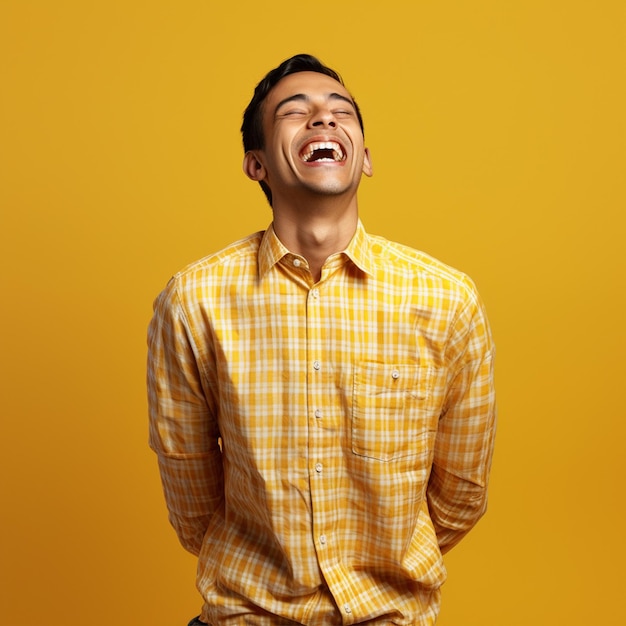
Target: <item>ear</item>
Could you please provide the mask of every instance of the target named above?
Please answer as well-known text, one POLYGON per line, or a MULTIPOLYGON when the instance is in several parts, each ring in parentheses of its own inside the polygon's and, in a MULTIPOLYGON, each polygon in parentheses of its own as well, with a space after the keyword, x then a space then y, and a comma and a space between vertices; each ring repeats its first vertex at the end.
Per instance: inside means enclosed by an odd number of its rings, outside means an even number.
POLYGON ((369 148, 365 148, 364 154, 364 158, 362 170, 363 174, 369 177, 373 176, 373 169, 371 157, 370 153, 369 148))
POLYGON ((245 153, 243 161, 243 171, 251 180, 259 182, 265 179, 267 173, 265 168, 256 151, 249 151, 245 153))

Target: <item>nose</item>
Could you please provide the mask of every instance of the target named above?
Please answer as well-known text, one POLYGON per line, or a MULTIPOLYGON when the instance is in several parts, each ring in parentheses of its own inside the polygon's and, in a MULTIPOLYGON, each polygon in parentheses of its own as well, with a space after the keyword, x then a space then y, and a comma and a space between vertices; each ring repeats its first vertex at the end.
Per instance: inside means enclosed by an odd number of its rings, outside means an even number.
POLYGON ((310 118, 310 124, 312 127, 335 128, 337 124, 334 114, 329 109, 325 108, 318 108, 310 118))

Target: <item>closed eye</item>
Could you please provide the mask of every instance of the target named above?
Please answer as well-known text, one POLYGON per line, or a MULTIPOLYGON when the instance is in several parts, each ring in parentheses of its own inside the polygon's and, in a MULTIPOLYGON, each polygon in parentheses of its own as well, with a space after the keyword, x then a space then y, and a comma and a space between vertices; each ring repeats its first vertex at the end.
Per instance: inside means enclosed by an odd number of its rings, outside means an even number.
POLYGON ((306 113, 308 112, 302 109, 290 109, 282 112, 277 116, 279 117, 300 116, 308 114, 306 113))

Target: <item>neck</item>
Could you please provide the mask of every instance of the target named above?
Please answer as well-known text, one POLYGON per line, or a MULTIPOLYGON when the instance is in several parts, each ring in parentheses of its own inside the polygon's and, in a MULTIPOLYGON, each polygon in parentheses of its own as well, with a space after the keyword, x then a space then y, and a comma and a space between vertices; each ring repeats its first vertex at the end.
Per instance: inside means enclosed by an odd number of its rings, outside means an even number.
POLYGON ((297 209, 293 207, 287 208, 279 206, 274 206, 274 220, 273 225, 276 235, 290 252, 303 256, 307 261, 316 283, 321 277, 321 270, 324 263, 329 256, 345 249, 351 240, 356 230, 358 219, 356 201, 342 210, 336 206, 331 207, 317 204, 314 208, 309 207, 297 209))

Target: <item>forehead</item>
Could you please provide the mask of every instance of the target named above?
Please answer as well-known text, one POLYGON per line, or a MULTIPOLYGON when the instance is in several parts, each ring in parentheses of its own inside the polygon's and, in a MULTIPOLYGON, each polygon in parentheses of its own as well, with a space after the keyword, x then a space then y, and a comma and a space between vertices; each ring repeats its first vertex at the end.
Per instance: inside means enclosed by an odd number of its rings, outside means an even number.
POLYGON ((317 72, 310 72, 306 71, 288 75, 282 79, 272 88, 267 97, 265 102, 267 111, 273 111, 277 105, 285 99, 295 95, 300 94, 313 98, 327 98, 334 94, 338 94, 352 100, 351 96, 343 85, 331 77, 317 72))

